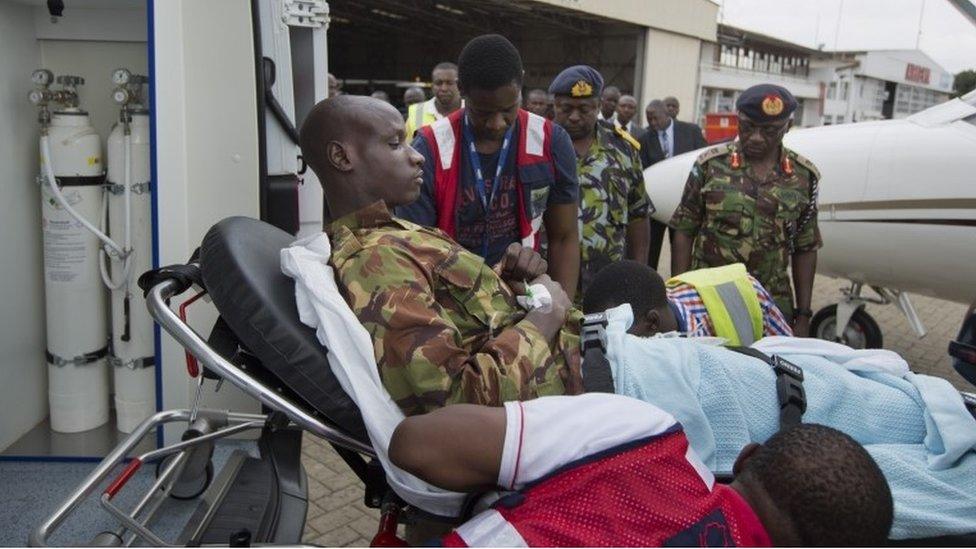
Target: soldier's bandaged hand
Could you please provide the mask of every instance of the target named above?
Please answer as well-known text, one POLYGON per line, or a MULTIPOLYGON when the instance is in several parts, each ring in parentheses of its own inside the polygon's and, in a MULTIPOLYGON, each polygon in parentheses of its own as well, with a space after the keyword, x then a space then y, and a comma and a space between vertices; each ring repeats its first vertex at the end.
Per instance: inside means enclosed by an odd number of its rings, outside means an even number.
POLYGON ((527 311, 531 311, 538 308, 548 307, 552 305, 552 297, 548 289, 542 284, 525 285, 525 294, 516 297, 518 304, 527 311))

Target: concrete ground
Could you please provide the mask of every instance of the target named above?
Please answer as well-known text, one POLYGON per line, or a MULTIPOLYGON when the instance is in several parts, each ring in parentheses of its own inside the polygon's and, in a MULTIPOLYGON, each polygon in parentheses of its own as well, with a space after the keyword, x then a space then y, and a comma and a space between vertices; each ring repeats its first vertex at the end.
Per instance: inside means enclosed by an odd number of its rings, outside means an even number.
MULTIPOLYGON (((311 503, 309 509, 305 537, 307 543, 330 546, 367 546, 378 526, 379 512, 363 506, 363 486, 336 453, 324 441, 306 435, 303 452, 304 463, 309 477, 311 503)), ((912 300, 928 333, 923 339, 918 339, 896 306, 867 305, 867 309, 882 329, 885 348, 893 350, 905 357, 915 372, 945 377, 959 388, 964 388, 968 385, 952 368, 947 353, 948 342, 957 334, 967 306, 931 298, 912 296, 912 300)), ((837 301, 841 289, 847 286, 847 281, 819 276, 815 279, 813 306, 814 311, 837 301)), ((666 245, 661 258, 661 275, 668 275, 669 253, 666 245)))

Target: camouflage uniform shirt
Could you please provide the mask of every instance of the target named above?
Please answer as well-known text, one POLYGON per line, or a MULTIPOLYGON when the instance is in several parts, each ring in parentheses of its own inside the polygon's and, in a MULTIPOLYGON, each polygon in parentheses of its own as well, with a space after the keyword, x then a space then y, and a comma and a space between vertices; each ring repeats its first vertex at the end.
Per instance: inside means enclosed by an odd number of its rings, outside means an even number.
POLYGON ((438 229, 428 228, 391 216, 384 203, 378 202, 333 222, 328 228, 333 248, 331 261, 346 301, 372 337, 376 359, 384 386, 406 415, 424 413, 452 403, 499 405, 505 401, 580 392, 578 323, 581 315, 573 310, 559 334, 555 348, 551 348, 533 323, 525 320, 525 311, 517 305, 513 291, 479 256, 463 248, 438 229))
POLYGON ((618 133, 616 129, 603 123, 598 123, 595 138, 585 156, 577 159, 580 192, 579 230, 581 247, 580 291, 576 295, 581 296, 600 269, 612 263, 625 259, 627 230, 629 223, 648 216, 655 211, 645 189, 643 173, 638 148, 618 133))
POLYGON ((786 317, 791 319, 793 308, 793 293, 787 270, 792 253, 817 250, 822 244, 817 219, 816 189, 819 172, 811 162, 784 147, 782 154, 789 159, 792 173, 784 172, 783 161, 779 162, 765 179, 758 178, 740 153, 740 168, 732 169, 730 160, 734 144, 728 143, 705 151, 696 161, 687 180, 681 201, 669 223, 672 228, 694 237, 691 270, 741 262, 767 288, 786 317))

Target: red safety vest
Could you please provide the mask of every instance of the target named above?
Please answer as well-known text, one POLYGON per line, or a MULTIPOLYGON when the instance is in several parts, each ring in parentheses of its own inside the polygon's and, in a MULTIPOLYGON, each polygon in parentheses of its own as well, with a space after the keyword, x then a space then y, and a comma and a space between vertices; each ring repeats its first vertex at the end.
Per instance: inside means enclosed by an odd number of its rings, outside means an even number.
POLYGON ((689 454, 688 441, 678 426, 663 434, 607 451, 566 466, 513 494, 503 497, 489 510, 478 515, 442 539, 443 546, 456 547, 474 546, 585 547, 618 546, 771 546, 771 541, 758 518, 746 502, 732 488, 714 484, 714 479, 694 454, 689 454))
MULTIPOLYGON (((516 166, 516 186, 519 199, 518 205, 520 236, 523 245, 538 249, 540 242, 538 235, 546 205, 549 189, 555 181, 555 168, 551 152, 552 121, 519 108, 517 117, 518 131, 516 166)), ((462 149, 461 125, 465 109, 459 109, 450 115, 420 129, 430 147, 435 161, 434 184, 434 199, 438 222, 437 226, 451 237, 455 236, 457 217, 462 149)))

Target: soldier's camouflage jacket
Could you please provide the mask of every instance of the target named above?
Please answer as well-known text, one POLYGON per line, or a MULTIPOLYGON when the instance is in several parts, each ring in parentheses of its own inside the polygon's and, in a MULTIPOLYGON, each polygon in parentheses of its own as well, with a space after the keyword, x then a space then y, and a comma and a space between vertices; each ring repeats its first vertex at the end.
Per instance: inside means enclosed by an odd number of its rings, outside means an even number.
POLYGON ((466 250, 438 229, 428 228, 391 216, 383 201, 332 222, 328 229, 333 248, 331 261, 346 301, 372 337, 381 378, 386 389, 406 415, 419 414, 453 403, 499 405, 505 401, 581 392, 579 372, 579 311, 572 310, 552 349, 533 323, 524 320, 525 311, 518 306, 511 288, 480 257, 466 250))
POLYGON ((730 159, 734 144, 728 143, 707 150, 699 156, 688 177, 680 203, 670 221, 671 227, 694 237, 691 270, 741 262, 765 286, 787 318, 792 318, 793 295, 787 269, 792 254, 819 249, 822 243, 817 222, 816 190, 819 173, 810 161, 783 147, 783 155, 789 161, 779 163, 764 181, 756 177, 744 156, 740 154, 740 167, 732 168, 730 159))
POLYGON ((579 227, 581 250, 580 288, 576 295, 579 299, 598 271, 611 263, 625 259, 627 226, 631 222, 649 216, 654 210, 645 188, 642 168, 637 147, 623 137, 610 125, 598 123, 596 136, 586 155, 577 159, 580 202, 579 227))

